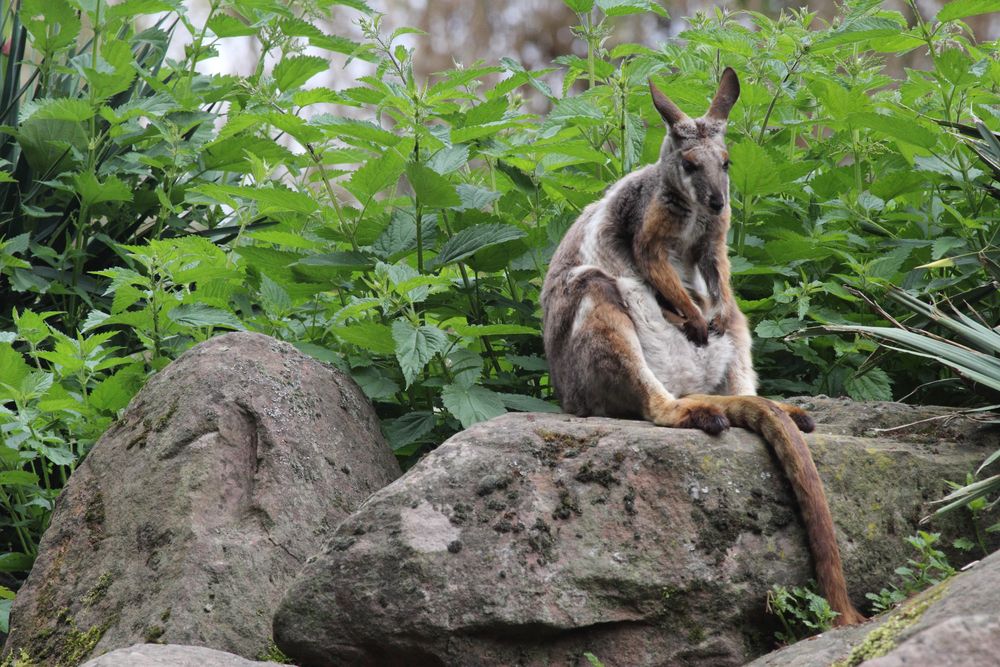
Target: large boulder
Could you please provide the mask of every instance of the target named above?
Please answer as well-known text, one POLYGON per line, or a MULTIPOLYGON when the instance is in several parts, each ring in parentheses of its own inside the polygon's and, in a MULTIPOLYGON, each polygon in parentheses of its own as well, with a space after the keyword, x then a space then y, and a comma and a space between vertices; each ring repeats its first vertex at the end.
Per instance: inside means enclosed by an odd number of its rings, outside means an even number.
MULTIPOLYGON (((770 648, 776 623, 764 615, 766 592, 772 584, 802 585, 813 575, 806 540, 788 484, 759 437, 735 428, 715 438, 696 431, 659 428, 647 423, 531 414, 504 416, 464 431, 434 451, 396 482, 377 493, 339 526, 318 558, 311 559, 285 597, 275 618, 274 635, 278 647, 300 665, 584 665, 583 653, 592 652, 607 665, 738 665, 770 648)), ((853 598, 862 605, 865 592, 879 590, 909 555, 904 539, 946 489, 945 479, 961 480, 995 445, 995 436, 968 419, 929 419, 947 411, 821 399, 804 404, 822 424, 808 439, 829 494, 853 598)), ((934 526, 953 535, 971 530, 966 517, 957 512, 934 526)))
POLYGON ((171 644, 139 644, 131 647, 119 649, 87 661, 81 667, 276 667, 284 663, 252 661, 233 654, 202 647, 171 644))
POLYGON ((882 667, 994 667, 1000 663, 1000 553, 996 552, 963 572, 907 601, 894 610, 862 626, 834 630, 767 655, 751 663, 748 667, 882 667))
POLYGON ((303 355, 289 345, 259 334, 233 333, 196 346, 151 379, 114 426, 96 444, 60 496, 33 570, 16 597, 5 652, 25 650, 39 665, 73 665, 89 656, 143 642, 164 642, 208 646, 252 658, 268 648, 271 637, 271 617, 280 597, 307 557, 319 550, 329 532, 368 496, 397 477, 400 469, 380 432, 374 412, 358 387, 342 373, 303 355))

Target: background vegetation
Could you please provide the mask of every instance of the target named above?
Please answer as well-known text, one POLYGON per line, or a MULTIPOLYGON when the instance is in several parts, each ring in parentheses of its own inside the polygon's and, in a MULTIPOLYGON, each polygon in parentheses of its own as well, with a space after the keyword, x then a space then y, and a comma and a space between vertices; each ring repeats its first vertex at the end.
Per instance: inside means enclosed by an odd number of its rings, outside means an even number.
POLYGON ((149 375, 191 345, 221 331, 246 329, 274 335, 350 373, 374 402, 395 452, 410 460, 462 427, 510 410, 555 410, 541 349, 538 294, 551 251, 578 213, 616 179, 655 158, 665 130, 646 96, 650 76, 691 114, 702 112, 725 65, 740 72, 743 93, 729 124, 733 202, 732 258, 736 291, 757 335, 756 356, 765 394, 845 394, 863 400, 915 395, 919 401, 979 404, 996 395, 974 377, 877 351, 877 343, 863 336, 786 336, 807 326, 876 326, 910 311, 903 305, 874 311, 861 297, 893 284, 922 299, 970 303, 987 329, 998 321, 998 201, 992 171, 963 143, 962 127, 977 118, 987 132, 1000 130, 1000 47, 976 41, 962 20, 999 8, 989 0, 958 0, 914 22, 872 0, 848 1, 831 23, 805 11, 784 11, 776 20, 754 12, 699 15, 680 39, 657 45, 612 42, 615 20, 625 15, 665 11, 651 0, 567 0, 583 55, 561 55, 549 68, 530 70, 513 58, 456 66, 429 77, 415 76, 414 29, 389 30, 363 0, 211 0, 208 19, 195 25, 177 0, 27 0, 3 7, 0 107, 0 300, 13 308, 0 314, 0 436, 1 572, 28 570, 57 492, 92 444, 149 375), (225 40, 249 37, 260 44, 253 74, 243 77, 203 74, 201 67, 225 40), (334 53, 373 63, 375 72, 340 90, 308 86, 334 53), (362 41, 326 32, 324 19, 334 5, 355 11, 362 41), (887 59, 918 50, 934 65, 893 80, 885 73, 887 59), (165 57, 172 34, 183 26, 194 38, 179 60, 165 57), (528 113, 527 99, 546 113, 528 113))

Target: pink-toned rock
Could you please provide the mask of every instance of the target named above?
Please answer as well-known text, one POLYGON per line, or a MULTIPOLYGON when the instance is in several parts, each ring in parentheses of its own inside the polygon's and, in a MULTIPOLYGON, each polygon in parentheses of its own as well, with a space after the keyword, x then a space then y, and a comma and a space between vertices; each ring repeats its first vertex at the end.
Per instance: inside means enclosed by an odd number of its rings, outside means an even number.
MULTIPOLYGON (((665 429, 641 422, 531 414, 504 416, 476 426, 450 439, 343 521, 321 554, 307 564, 275 614, 275 643, 292 659, 303 666, 348 665, 589 665, 583 653, 591 652, 609 667, 676 665, 715 667, 739 665, 771 648, 776 621, 764 614, 766 593, 772 584, 803 585, 813 576, 805 538, 787 482, 760 438, 736 428, 715 439, 697 431, 665 429)), ((867 591, 879 590, 910 555, 903 539, 946 489, 944 479, 961 479, 995 447, 994 434, 968 419, 930 422, 868 438, 870 428, 903 425, 946 411, 818 399, 808 404, 822 426, 808 438, 829 495, 852 595, 860 606, 867 591)), ((970 530, 967 517, 957 513, 934 527, 954 534, 970 530)))
POLYGON ((301 354, 289 345, 259 334, 236 333, 219 336, 195 347, 150 380, 117 423, 97 443, 61 494, 32 572, 16 597, 5 652, 25 650, 37 665, 75 665, 88 656, 146 641, 208 646, 254 659, 271 641, 271 616, 281 596, 308 556, 319 550, 327 534, 367 497, 399 475, 398 465, 380 432, 374 412, 358 387, 344 374, 301 354))

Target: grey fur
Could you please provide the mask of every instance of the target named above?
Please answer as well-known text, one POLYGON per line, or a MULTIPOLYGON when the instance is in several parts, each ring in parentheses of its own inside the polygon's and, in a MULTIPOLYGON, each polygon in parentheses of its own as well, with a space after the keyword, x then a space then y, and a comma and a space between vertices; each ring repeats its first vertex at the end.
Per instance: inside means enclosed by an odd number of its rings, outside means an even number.
POLYGON ((691 120, 651 84, 653 102, 670 127, 657 162, 624 177, 610 188, 603 198, 587 207, 565 236, 553 258, 542 291, 544 339, 551 379, 565 411, 577 414, 640 417, 658 421, 650 406, 694 393, 729 394, 755 394, 756 384, 750 357, 750 339, 745 320, 728 291, 728 259, 717 247, 725 238, 729 215, 728 158, 724 145, 725 119, 739 92, 734 73, 728 68, 708 114, 691 120), (636 240, 651 206, 664 213, 664 223, 670 230, 669 261, 706 321, 722 317, 729 323, 725 332, 710 335, 705 344, 694 344, 679 326, 666 321, 671 307, 643 276, 636 255, 636 240))

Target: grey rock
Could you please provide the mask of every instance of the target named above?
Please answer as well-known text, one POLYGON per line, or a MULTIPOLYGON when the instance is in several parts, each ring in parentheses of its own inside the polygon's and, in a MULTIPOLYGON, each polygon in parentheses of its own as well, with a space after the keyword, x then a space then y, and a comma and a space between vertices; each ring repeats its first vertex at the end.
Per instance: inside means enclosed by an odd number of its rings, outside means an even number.
POLYGON ((138 644, 127 648, 118 649, 87 661, 81 667, 253 667, 276 666, 282 663, 253 661, 233 654, 203 647, 172 644, 138 644))
MULTIPOLYGON (((764 615, 766 592, 772 584, 804 585, 813 574, 806 541, 787 482, 760 438, 736 428, 714 438, 693 430, 662 429, 646 423, 552 415, 523 414, 500 417, 460 433, 419 462, 404 477, 377 493, 340 525, 321 554, 308 562, 275 615, 274 634, 278 648, 303 665, 587 665, 583 652, 592 652, 608 666, 680 665, 721 667, 741 664, 771 648, 776 621, 764 615)), ((966 418, 936 419, 948 411, 815 398, 807 403, 822 426, 808 439, 827 489, 853 598, 861 606, 865 592, 880 589, 910 554, 903 540, 946 489, 945 479, 961 479, 994 448, 997 434, 966 418), (872 428, 893 428, 870 438, 872 428)), ((966 517, 957 512, 934 526, 952 536, 971 530, 966 517)))
POLYGON ((40 665, 73 665, 92 654, 152 641, 209 646, 252 658, 265 650, 271 640, 271 617, 284 590, 309 556, 320 549, 329 532, 370 494, 399 476, 398 464, 382 436, 372 408, 355 383, 341 373, 301 354, 289 345, 259 334, 236 333, 220 336, 195 347, 152 378, 113 427, 99 440, 61 494, 32 572, 16 597, 5 653, 23 649, 40 665))
POLYGON ((868 667, 1000 667, 1000 565, 1000 552, 996 552, 950 579, 908 600, 898 607, 861 626, 845 629, 836 629, 754 660, 748 667, 852 667, 859 664, 868 667))

